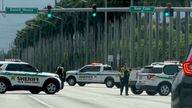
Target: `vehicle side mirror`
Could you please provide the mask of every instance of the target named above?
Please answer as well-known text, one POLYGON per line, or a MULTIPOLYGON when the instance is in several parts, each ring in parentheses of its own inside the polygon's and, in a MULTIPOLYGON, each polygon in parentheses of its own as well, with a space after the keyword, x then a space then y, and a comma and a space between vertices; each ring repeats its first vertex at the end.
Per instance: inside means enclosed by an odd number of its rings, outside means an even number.
POLYGON ((36 68, 36 72, 39 72, 38 68, 37 70, 36 68))

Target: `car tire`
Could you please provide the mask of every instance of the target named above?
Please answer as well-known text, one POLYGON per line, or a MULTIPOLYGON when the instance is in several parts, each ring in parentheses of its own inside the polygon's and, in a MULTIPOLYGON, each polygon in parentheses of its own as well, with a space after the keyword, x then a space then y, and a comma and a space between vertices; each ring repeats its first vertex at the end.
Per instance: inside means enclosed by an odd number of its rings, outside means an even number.
POLYGON ((166 96, 170 94, 169 93, 171 92, 171 85, 166 83, 162 84, 158 87, 159 94, 162 96, 166 96))
POLYGON ((3 94, 7 91, 8 85, 5 81, 0 81, 0 94, 3 94))
POLYGON ((131 89, 132 93, 136 95, 139 95, 143 93, 143 90, 137 89, 134 84, 133 86, 132 84, 131 89))
POLYGON ((146 92, 148 95, 153 96, 157 94, 157 92, 155 91, 146 91, 146 92))
POLYGON ((112 88, 114 85, 114 80, 112 79, 106 79, 105 83, 107 88, 112 88))
POLYGON ((69 86, 75 86, 76 83, 76 79, 73 77, 69 77, 67 83, 68 81, 69 86))
POLYGON ((58 91, 59 87, 57 83, 53 81, 50 81, 46 83, 44 87, 45 87, 44 90, 45 88, 45 93, 48 94, 54 94, 58 91))
POLYGON ((39 89, 36 88, 29 90, 32 94, 38 94, 42 91, 39 89))
POLYGON ((82 82, 77 84, 80 86, 85 86, 87 84, 82 82))

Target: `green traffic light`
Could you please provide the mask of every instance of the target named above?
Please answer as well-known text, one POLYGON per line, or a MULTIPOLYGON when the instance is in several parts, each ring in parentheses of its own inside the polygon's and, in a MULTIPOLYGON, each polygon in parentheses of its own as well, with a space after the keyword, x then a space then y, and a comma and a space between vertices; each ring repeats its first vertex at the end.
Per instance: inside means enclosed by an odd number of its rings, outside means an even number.
POLYGON ((92 12, 92 16, 95 17, 97 17, 95 16, 97 15, 95 11, 93 14, 92 12))
POLYGON ((52 18, 52 14, 50 13, 48 13, 47 16, 48 18, 52 18))
POLYGON ((165 16, 168 17, 169 15, 169 13, 167 12, 165 12, 165 16))

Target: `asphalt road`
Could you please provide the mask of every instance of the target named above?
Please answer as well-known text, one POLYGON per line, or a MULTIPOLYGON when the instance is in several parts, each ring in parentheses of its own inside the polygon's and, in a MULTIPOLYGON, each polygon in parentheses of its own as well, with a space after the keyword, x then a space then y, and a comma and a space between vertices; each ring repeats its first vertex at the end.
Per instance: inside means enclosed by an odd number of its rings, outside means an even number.
POLYGON ((5 93, 7 94, 1 94, 0 97, 0 108, 155 108, 170 108, 170 95, 168 96, 158 96, 160 95, 153 96, 149 96, 144 93, 140 95, 135 95, 130 92, 132 91, 129 91, 129 96, 122 95, 121 97, 119 94, 119 89, 115 88, 106 88, 104 85, 100 84, 90 84, 83 87, 79 87, 78 85, 71 87, 73 86, 66 86, 63 90, 59 92, 54 95, 48 95, 43 92, 37 95, 34 95, 27 91, 9 91, 5 93))

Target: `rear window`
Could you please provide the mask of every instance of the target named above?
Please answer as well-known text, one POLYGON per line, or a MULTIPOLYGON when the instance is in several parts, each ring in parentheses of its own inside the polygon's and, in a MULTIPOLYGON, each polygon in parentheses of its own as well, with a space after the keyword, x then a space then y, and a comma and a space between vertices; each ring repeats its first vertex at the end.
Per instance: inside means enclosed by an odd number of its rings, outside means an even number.
POLYGON ((146 67, 140 72, 145 73, 162 73, 163 69, 162 71, 162 68, 158 68, 150 67, 146 67))
POLYGON ((164 67, 164 73, 168 75, 173 75, 178 72, 180 71, 180 70, 177 65, 168 65, 164 67))
POLYGON ((100 66, 87 66, 83 68, 79 71, 84 72, 99 72, 100 70, 100 66))
POLYGON ((8 66, 6 68, 7 71, 21 71, 21 68, 19 64, 8 64, 8 66))
POLYGON ((109 66, 105 66, 104 69, 104 71, 111 71, 113 69, 109 66))

